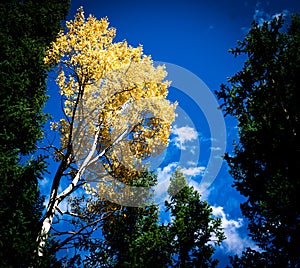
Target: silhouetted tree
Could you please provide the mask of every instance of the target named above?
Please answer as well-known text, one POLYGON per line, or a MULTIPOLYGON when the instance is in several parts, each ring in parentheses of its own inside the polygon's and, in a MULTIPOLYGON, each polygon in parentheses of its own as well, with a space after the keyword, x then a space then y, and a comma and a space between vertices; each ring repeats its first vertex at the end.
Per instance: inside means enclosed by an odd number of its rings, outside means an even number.
MULTIPOLYGON (((166 210, 170 211, 171 221, 167 223, 161 223, 159 218, 160 212, 157 205, 151 205, 143 207, 124 207, 114 204, 115 207, 110 210, 111 213, 100 222, 101 234, 98 234, 98 238, 94 237, 86 237, 78 241, 77 248, 84 248, 89 250, 89 254, 79 264, 83 263, 89 267, 202 267, 215 267, 218 261, 212 258, 216 245, 219 245, 224 238, 224 235, 221 229, 221 220, 217 219, 212 216, 212 210, 206 201, 201 201, 199 193, 186 184, 186 179, 179 169, 173 174, 168 194, 172 195, 170 201, 166 202, 166 210)), ((151 173, 145 172, 143 177, 138 180, 138 185, 144 185, 152 186, 156 184, 156 176, 151 173)), ((95 207, 89 211, 90 214, 105 206, 95 203, 95 207)))
POLYGON ((66 16, 69 5, 69 1, 58 0, 36 1, 7 0, 0 3, 0 76, 1 81, 0 100, 1 111, 0 116, 1 125, 0 132, 0 175, 1 179, 0 194, 0 267, 25 267, 41 265, 34 258, 37 247, 36 239, 42 210, 42 200, 39 194, 38 181, 45 169, 45 163, 42 157, 33 156, 36 149, 36 141, 42 138, 42 127, 46 117, 42 111, 46 98, 46 80, 47 69, 43 62, 45 49, 55 37, 60 29, 60 23, 66 16))
POLYGON ((249 228, 251 237, 261 249, 261 253, 248 249, 240 258, 236 257, 232 259, 233 267, 257 267, 261 265, 268 267, 298 267, 300 263, 300 201, 299 197, 300 187, 300 152, 299 125, 300 81, 299 77, 300 69, 300 20, 298 16, 293 15, 290 25, 286 26, 282 17, 266 22, 261 26, 254 22, 251 29, 243 41, 239 42, 237 48, 230 50, 235 56, 246 55, 247 59, 242 70, 228 80, 229 86, 223 84, 217 94, 218 98, 223 100, 222 108, 225 113, 234 116, 238 119, 239 141, 235 146, 233 155, 228 153, 224 156, 230 166, 230 173, 234 179, 234 187, 248 199, 241 206, 242 213, 249 219, 249 228))
POLYGON ((170 200, 165 203, 167 210, 170 210, 171 218, 172 220, 168 226, 168 231, 169 239, 172 250, 172 267, 216 267, 218 260, 211 258, 215 250, 215 246, 220 244, 225 238, 225 237, 221 229, 221 219, 213 217, 212 213, 212 209, 209 204, 205 201, 200 200, 200 194, 192 187, 187 185, 186 179, 178 168, 172 176, 170 185, 168 192, 170 196, 170 200))

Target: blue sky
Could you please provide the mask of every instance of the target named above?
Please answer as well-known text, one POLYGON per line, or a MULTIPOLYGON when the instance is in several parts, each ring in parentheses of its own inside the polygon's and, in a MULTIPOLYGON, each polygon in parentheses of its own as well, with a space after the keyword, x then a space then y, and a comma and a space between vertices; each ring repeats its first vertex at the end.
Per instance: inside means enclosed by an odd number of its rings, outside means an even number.
MULTIPOLYGON (((233 140, 237 139, 236 122, 231 118, 220 118, 221 111, 217 112, 217 101, 213 92, 219 88, 221 83, 226 83, 226 78, 235 74, 243 66, 244 58, 235 58, 227 51, 236 45, 237 40, 242 40, 250 27, 253 18, 260 23, 280 13, 288 14, 300 11, 300 2, 296 0, 255 1, 251 0, 245 1, 236 0, 184 1, 166 1, 162 0, 130 1, 116 0, 112 1, 72 0, 68 19, 72 19, 79 6, 83 6, 86 15, 91 14, 98 18, 107 16, 111 26, 117 29, 116 41, 127 40, 130 45, 135 46, 142 44, 144 48, 144 53, 152 55, 153 60, 172 64, 179 67, 171 75, 170 80, 178 79, 177 74, 192 74, 200 80, 195 80, 193 92, 188 93, 191 88, 184 85, 190 81, 184 81, 181 89, 170 87, 169 100, 179 102, 178 116, 174 125, 169 147, 163 155, 152 162, 158 174, 160 185, 160 199, 164 194, 167 187, 164 183, 179 164, 188 178, 191 185, 200 191, 213 207, 214 214, 222 218, 225 232, 227 238, 217 252, 217 257, 221 260, 220 267, 224 267, 228 255, 239 254, 247 246, 256 247, 247 236, 246 220, 241 216, 239 205, 244 199, 235 190, 231 188, 232 180, 228 173, 226 164, 220 162, 220 157, 224 150, 231 152, 233 140), (220 169, 211 180, 209 187, 201 188, 201 181, 207 172, 210 161, 216 164, 221 163, 220 169), (223 130, 220 126, 220 133, 214 134, 214 122, 219 126, 223 120, 226 126, 223 130), (226 149, 223 143, 216 147, 223 132, 226 149), (206 101, 212 105, 205 108, 206 101), (199 82, 199 92, 196 90, 199 82)), ((58 112, 59 106, 57 89, 51 82, 50 75, 49 92, 51 97, 46 110, 54 115, 54 119, 60 116, 58 112)))

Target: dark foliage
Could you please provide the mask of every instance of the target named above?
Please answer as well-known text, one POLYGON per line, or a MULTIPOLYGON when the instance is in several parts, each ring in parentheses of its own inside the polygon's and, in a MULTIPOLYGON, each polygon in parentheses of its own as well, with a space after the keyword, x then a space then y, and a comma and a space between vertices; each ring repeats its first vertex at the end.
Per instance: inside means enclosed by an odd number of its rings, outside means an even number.
POLYGON ((186 179, 178 168, 171 178, 171 183, 168 191, 171 197, 170 201, 166 201, 165 206, 166 204, 167 211, 170 210, 172 221, 168 226, 168 231, 169 239, 172 250, 172 260, 171 267, 216 267, 218 260, 211 258, 215 250, 215 246, 220 244, 225 238, 225 237, 221 229, 221 219, 212 217, 212 209, 208 203, 200 200, 200 194, 186 183, 186 179))
MULTIPOLYGON (((123 207, 119 205, 114 205, 111 213, 100 222, 101 230, 97 237, 94 235, 83 239, 77 244, 77 248, 88 250, 85 258, 80 260, 80 253, 69 261, 69 265, 84 265, 88 267, 207 267, 215 267, 218 261, 212 258, 216 245, 220 245, 221 241, 225 238, 221 228, 221 221, 212 216, 212 210, 206 201, 201 201, 199 193, 186 184, 186 179, 178 169, 173 175, 169 193, 173 195, 170 201, 165 204, 173 220, 170 222, 163 224, 159 218, 160 213, 158 205, 151 205, 144 207, 123 207)), ((144 182, 146 177, 148 185, 156 185, 156 175, 149 173, 142 178, 144 182)))
POLYGON ((60 23, 66 16, 70 2, 66 0, 45 0, 35 1, 7 0, 0 2, 0 75, 1 82, 0 99, 0 118, 1 122, 0 133, 0 175, 1 179, 0 198, 0 266, 5 267, 27 267, 37 265, 37 261, 33 257, 36 250, 36 240, 42 209, 42 200, 39 195, 38 181, 45 169, 45 163, 43 158, 34 156, 37 140, 42 139, 42 126, 45 121, 46 117, 42 110, 46 100, 46 69, 43 62, 44 52, 46 48, 55 37, 60 29, 60 23))
POLYGON ((250 235, 261 249, 261 253, 248 249, 240 258, 236 257, 232 260, 234 267, 300 267, 300 181, 299 177, 300 171, 300 111, 299 107, 300 99, 300 20, 298 16, 293 16, 290 25, 286 26, 282 17, 266 22, 261 26, 254 22, 250 31, 244 40, 238 43, 238 47, 230 51, 236 56, 242 54, 246 55, 247 59, 242 70, 228 80, 230 86, 223 84, 217 94, 218 98, 223 100, 222 108, 226 114, 234 116, 238 119, 239 135, 239 141, 235 146, 233 155, 228 154, 224 155, 230 167, 230 172, 234 179, 234 187, 248 199, 241 206, 242 213, 249 219, 250 235))

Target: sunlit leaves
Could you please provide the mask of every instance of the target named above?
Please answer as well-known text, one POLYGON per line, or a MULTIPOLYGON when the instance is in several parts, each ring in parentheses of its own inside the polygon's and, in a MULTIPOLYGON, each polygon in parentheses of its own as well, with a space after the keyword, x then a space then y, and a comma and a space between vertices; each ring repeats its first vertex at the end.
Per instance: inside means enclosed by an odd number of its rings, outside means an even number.
POLYGON ((134 48, 125 41, 121 42, 113 42, 117 30, 109 26, 108 18, 97 19, 91 15, 86 20, 82 6, 73 20, 66 23, 67 30, 60 33, 47 52, 45 63, 49 65, 58 64, 58 76, 56 80, 62 96, 65 118, 57 123, 52 123, 52 128, 59 130, 61 138, 61 148, 57 152, 57 159, 61 159, 60 155, 64 155, 65 150, 71 150, 77 165, 81 165, 91 151, 93 144, 97 145, 94 160, 89 163, 90 168, 84 173, 84 178, 88 180, 99 181, 99 189, 104 192, 107 174, 125 183, 138 176, 142 160, 160 152, 167 146, 171 125, 175 117, 176 104, 171 104, 166 98, 170 83, 164 80, 167 74, 163 66, 155 67, 151 57, 143 54, 143 50, 141 46, 134 48))

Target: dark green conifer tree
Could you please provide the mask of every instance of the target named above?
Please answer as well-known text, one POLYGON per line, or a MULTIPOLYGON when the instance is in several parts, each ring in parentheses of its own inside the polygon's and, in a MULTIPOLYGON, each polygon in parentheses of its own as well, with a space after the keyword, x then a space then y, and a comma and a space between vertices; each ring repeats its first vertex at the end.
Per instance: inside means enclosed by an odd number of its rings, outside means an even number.
POLYGON ((247 59, 242 70, 232 77, 228 79, 229 85, 222 85, 217 94, 219 99, 223 100, 222 108, 225 113, 238 118, 239 140, 235 147, 233 155, 228 154, 224 155, 230 167, 230 172, 234 179, 234 187, 248 199, 241 206, 242 214, 249 219, 249 229, 251 237, 261 249, 262 253, 248 249, 240 258, 234 257, 232 261, 234 267, 299 267, 300 263, 300 200, 299 196, 300 188, 300 111, 299 107, 300 99, 300 17, 292 16, 290 24, 285 24, 282 16, 266 22, 261 26, 254 22, 251 29, 243 41, 239 42, 237 47, 231 51, 235 56, 246 55, 247 59))
POLYGON ((42 0, 38 1, 28 0, 5 0, 0 3, 0 76, 1 83, 0 98, 0 175, 1 179, 0 194, 0 267, 22 267, 37 266, 38 261, 34 259, 37 244, 36 240, 42 209, 42 200, 39 194, 38 181, 45 169, 45 163, 42 157, 35 156, 36 143, 43 135, 42 127, 46 117, 42 110, 46 100, 46 80, 47 70, 44 65, 43 61, 45 49, 55 38, 61 27, 60 23, 66 16, 69 6, 69 0, 42 0))

